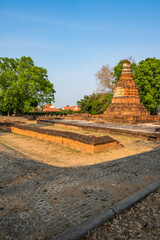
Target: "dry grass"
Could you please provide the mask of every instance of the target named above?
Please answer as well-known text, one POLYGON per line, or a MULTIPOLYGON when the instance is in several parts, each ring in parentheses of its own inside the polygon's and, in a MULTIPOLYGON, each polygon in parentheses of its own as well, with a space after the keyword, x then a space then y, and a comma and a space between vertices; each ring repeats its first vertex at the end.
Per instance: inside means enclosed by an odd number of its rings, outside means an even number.
POLYGON ((108 134, 101 132, 88 131, 86 130, 77 129, 70 127, 66 127, 68 128, 56 126, 50 125, 52 126, 44 126, 41 128, 49 129, 58 130, 62 131, 73 132, 86 135, 94 135, 98 137, 99 136, 101 136, 108 135, 108 134))

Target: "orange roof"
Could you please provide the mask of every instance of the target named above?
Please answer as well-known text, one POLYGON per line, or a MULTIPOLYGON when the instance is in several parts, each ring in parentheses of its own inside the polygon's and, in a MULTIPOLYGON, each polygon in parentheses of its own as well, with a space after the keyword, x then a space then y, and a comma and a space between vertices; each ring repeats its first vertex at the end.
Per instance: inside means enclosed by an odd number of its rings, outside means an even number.
POLYGON ((77 106, 71 106, 67 107, 63 107, 62 110, 70 110, 77 111, 81 110, 81 108, 77 106))
POLYGON ((52 104, 46 104, 46 106, 45 104, 43 108, 48 108, 52 106, 52 104))
POLYGON ((44 107, 43 112, 62 112, 58 109, 54 108, 45 108, 44 107))

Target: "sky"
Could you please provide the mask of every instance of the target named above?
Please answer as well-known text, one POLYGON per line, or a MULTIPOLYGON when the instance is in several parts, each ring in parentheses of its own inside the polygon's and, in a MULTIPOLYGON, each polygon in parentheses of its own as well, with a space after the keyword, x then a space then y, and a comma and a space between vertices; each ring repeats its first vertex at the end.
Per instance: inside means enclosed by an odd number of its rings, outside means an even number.
POLYGON ((36 66, 47 68, 49 80, 54 84, 56 92, 54 105, 58 108, 68 105, 76 105, 78 100, 82 99, 84 95, 89 95, 96 91, 97 87, 95 73, 104 65, 109 64, 112 68, 122 59, 131 56, 138 62, 149 57, 153 57, 160 58, 160 0, 89 0, 29 0, 25 1, 21 0, 0 0, 0 57, 19 58, 22 56, 31 56, 36 66))

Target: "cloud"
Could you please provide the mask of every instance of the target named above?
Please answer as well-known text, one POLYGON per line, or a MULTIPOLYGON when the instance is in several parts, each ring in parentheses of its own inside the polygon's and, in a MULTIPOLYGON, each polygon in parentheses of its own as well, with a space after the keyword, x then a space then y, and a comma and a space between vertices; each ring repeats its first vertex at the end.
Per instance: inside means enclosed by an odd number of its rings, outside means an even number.
POLYGON ((27 15, 20 13, 16 12, 0 11, 0 15, 2 16, 2 14, 8 18, 19 19, 26 21, 38 23, 42 23, 47 24, 54 26, 68 29, 72 30, 87 31, 113 31, 113 26, 111 25, 105 25, 90 24, 86 22, 75 22, 67 20, 60 19, 58 18, 52 19, 48 19, 41 17, 33 15, 27 15))

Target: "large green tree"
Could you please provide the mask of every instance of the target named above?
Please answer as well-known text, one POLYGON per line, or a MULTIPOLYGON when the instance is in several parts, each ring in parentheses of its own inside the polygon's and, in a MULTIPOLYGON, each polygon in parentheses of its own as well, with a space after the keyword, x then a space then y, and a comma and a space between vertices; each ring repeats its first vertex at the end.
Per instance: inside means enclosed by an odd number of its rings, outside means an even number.
POLYGON ((146 106, 147 108, 151 113, 152 114, 157 114, 158 109, 160 105, 160 60, 155 58, 148 58, 138 63, 140 64, 138 64, 135 68, 135 76, 134 74, 135 80, 136 82, 139 87, 139 91, 142 104, 146 106))
POLYGON ((49 104, 54 101, 54 95, 55 91, 52 83, 48 79, 47 70, 41 67, 35 66, 33 60, 29 57, 24 56, 19 59, 7 58, 0 58, 0 111, 5 112, 15 112, 16 114, 20 114, 29 111, 34 107, 38 106, 42 106, 47 103, 49 104))

